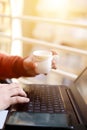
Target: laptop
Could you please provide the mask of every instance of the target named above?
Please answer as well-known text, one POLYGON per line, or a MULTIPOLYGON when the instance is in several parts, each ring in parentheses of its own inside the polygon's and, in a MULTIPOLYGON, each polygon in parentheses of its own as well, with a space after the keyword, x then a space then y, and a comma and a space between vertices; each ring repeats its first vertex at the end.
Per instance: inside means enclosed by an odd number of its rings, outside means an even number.
POLYGON ((25 104, 20 104, 14 105, 12 106, 7 118, 6 125, 6 130, 14 128, 17 129, 17 128, 32 129, 36 128, 39 129, 46 129, 44 128, 53 129, 78 130, 86 130, 87 128, 87 69, 86 67, 76 79, 71 86, 59 85, 37 84, 29 84, 25 85, 24 89, 30 99, 30 102, 25 104))

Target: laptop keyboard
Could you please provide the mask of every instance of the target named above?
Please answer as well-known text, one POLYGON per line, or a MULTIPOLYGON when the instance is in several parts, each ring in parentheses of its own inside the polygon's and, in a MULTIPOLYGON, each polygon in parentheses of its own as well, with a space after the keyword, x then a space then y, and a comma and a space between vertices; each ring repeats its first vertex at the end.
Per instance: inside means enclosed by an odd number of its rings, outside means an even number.
POLYGON ((65 111, 63 101, 61 97, 60 90, 59 92, 59 87, 50 85, 51 86, 47 85, 36 85, 30 84, 32 85, 28 86, 26 90, 25 90, 27 94, 27 95, 30 99, 29 103, 24 104, 20 104, 17 108, 17 110, 21 110, 26 111, 33 112, 37 113, 36 112, 53 113, 65 113, 65 111))

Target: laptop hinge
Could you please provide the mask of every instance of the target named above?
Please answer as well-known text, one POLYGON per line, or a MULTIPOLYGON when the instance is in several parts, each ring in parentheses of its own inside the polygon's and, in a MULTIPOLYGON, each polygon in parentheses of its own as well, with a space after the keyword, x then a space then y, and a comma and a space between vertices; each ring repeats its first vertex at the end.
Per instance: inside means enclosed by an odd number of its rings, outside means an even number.
POLYGON ((69 98, 74 109, 76 115, 80 123, 83 124, 83 122, 79 114, 75 104, 74 100, 71 95, 71 91, 70 93, 69 89, 65 89, 67 90, 67 95, 68 93, 69 98))

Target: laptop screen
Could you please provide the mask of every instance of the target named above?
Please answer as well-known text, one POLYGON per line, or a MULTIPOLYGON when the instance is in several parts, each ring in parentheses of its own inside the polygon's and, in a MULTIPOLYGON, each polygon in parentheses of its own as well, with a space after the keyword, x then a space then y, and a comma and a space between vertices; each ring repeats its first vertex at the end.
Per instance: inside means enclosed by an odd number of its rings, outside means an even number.
POLYGON ((85 103, 87 104, 87 67, 80 75, 75 82, 75 85, 77 88, 85 103))
POLYGON ((72 87, 71 88, 71 89, 74 99, 76 106, 79 112, 79 114, 81 117, 83 123, 87 126, 87 115, 86 117, 87 113, 87 66, 80 74, 74 82, 72 87))

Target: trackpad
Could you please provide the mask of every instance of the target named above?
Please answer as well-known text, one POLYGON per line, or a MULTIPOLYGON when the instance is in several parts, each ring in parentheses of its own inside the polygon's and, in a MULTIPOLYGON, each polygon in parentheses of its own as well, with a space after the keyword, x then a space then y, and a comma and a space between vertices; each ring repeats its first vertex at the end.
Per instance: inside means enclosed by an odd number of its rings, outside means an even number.
POLYGON ((36 127, 34 126, 39 127, 58 127, 63 128, 61 127, 68 128, 69 126, 68 118, 66 114, 55 114, 41 113, 37 113, 21 112, 11 112, 9 117, 8 118, 8 119, 6 123, 6 125, 19 126, 29 126, 36 127))

